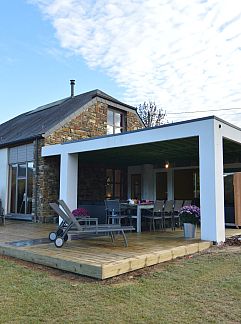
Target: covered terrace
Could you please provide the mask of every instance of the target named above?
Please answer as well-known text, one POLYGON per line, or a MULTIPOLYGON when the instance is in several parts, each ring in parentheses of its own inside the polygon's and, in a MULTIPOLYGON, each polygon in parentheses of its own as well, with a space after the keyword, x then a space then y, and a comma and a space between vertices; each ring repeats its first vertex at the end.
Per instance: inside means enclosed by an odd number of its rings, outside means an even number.
POLYGON ((167 172, 167 183, 168 199, 172 199, 174 195, 173 184, 173 170, 180 168, 195 168, 199 169, 200 183, 201 231, 201 239, 217 242, 225 241, 224 198, 224 187, 223 180, 224 166, 229 169, 241 166, 241 130, 215 117, 209 117, 200 119, 164 125, 159 127, 89 139, 73 142, 43 147, 42 152, 43 157, 60 155, 61 159, 60 168, 60 198, 66 201, 71 209, 77 208, 78 176, 78 163, 106 165, 111 165, 128 167, 128 196, 130 192, 130 174, 137 166, 141 166, 142 176, 142 199, 156 199, 154 174, 156 170, 162 170, 166 160, 171 164, 167 172))

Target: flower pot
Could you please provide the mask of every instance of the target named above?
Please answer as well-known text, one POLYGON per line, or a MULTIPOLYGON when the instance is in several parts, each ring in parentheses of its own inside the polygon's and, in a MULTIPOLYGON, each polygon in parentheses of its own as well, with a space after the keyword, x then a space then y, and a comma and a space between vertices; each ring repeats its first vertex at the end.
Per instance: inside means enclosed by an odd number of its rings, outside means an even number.
POLYGON ((185 223, 183 224, 184 232, 184 237, 187 238, 195 238, 196 230, 196 225, 189 223, 185 223))

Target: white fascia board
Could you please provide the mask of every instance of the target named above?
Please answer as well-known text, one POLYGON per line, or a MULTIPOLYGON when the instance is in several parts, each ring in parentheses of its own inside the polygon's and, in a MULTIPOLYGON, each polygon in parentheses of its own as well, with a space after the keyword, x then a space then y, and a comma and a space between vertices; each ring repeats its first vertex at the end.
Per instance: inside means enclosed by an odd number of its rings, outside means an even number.
POLYGON ((190 122, 177 124, 171 124, 161 127, 143 130, 136 131, 128 133, 113 135, 91 139, 83 140, 75 142, 63 144, 51 145, 42 148, 42 155, 43 157, 56 155, 60 155, 64 153, 69 153, 69 154, 85 152, 120 147, 142 144, 171 140, 191 137, 195 136, 199 136, 207 131, 211 127, 213 127, 213 119, 207 119, 190 122))

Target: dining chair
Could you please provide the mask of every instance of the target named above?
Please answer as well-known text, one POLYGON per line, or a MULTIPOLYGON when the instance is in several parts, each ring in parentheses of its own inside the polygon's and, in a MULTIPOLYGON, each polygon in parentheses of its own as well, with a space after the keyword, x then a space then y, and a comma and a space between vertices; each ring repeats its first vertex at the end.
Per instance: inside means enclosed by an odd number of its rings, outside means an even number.
POLYGON ((112 224, 121 224, 121 220, 128 217, 128 216, 122 213, 121 209, 121 205, 119 200, 117 199, 113 200, 105 200, 105 205, 106 219, 106 223, 109 224, 110 224, 110 220, 112 224))
POLYGON ((177 223, 178 227, 180 227, 180 217, 179 215, 181 207, 182 209, 183 204, 183 200, 176 200, 174 201, 173 216, 173 228, 175 229, 177 223))
POLYGON ((150 215, 146 214, 147 215, 143 215, 143 218, 145 218, 149 220, 150 222, 150 231, 151 231, 153 227, 153 231, 155 231, 156 227, 155 226, 155 221, 160 221, 160 226, 163 230, 163 217, 162 213, 163 213, 164 200, 156 200, 154 204, 154 206, 150 215))
POLYGON ((184 200, 183 206, 182 207, 191 205, 192 204, 192 200, 184 200))
POLYGON ((165 203, 163 211, 163 227, 165 230, 166 226, 166 221, 169 221, 172 229, 174 228, 173 219, 173 212, 174 204, 174 200, 167 200, 165 203))

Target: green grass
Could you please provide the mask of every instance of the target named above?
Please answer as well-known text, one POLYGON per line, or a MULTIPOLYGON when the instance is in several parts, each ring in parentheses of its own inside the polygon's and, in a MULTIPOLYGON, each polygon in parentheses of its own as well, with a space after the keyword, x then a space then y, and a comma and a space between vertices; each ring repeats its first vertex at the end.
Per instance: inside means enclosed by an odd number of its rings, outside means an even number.
POLYGON ((104 282, 86 279, 70 274, 64 274, 56 270, 49 271, 45 268, 37 266, 31 267, 26 263, 0 257, 0 323, 240 323, 241 315, 241 248, 234 248, 220 249, 216 248, 210 253, 195 256, 156 266, 147 271, 130 274, 104 282))

